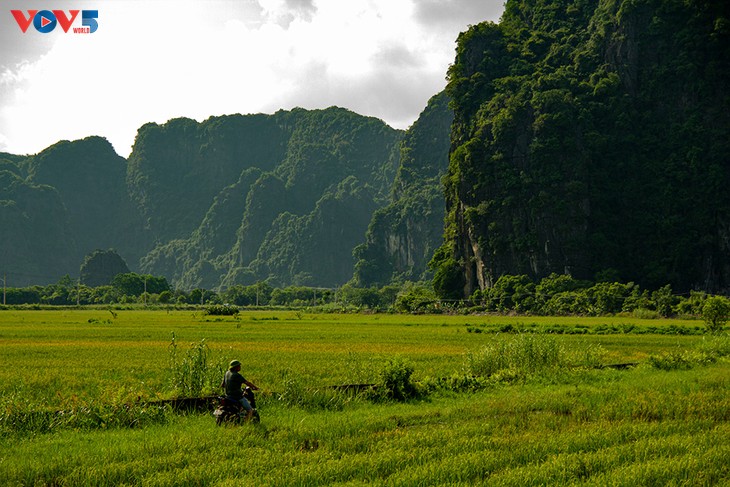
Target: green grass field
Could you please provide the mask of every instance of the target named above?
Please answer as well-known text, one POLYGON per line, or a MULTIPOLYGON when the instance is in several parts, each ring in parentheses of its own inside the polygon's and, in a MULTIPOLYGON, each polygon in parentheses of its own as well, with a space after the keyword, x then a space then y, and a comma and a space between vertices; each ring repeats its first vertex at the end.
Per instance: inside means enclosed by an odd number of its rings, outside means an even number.
POLYGON ((325 314, 291 311, 259 311, 218 318, 191 311, 61 310, 44 311, 0 310, 0 483, 7 485, 363 485, 730 485, 730 370, 728 337, 703 337, 701 322, 626 318, 566 318, 325 314), (174 396, 171 344, 174 333, 178 359, 203 342, 209 349, 209 368, 214 376, 233 357, 244 361, 244 375, 260 387, 261 424, 217 428, 209 413, 180 414, 148 403, 174 396), (333 392, 328 386, 375 382, 390 359, 410 364, 422 395, 403 403, 333 392), (517 349, 564 353, 567 359, 543 368, 523 368, 519 361, 475 384, 469 380, 476 369, 494 363, 494 350, 505 356, 517 349), (626 370, 592 367, 574 357, 588 357, 603 364, 639 363, 626 370), (529 331, 535 339, 520 340, 515 330, 529 331))

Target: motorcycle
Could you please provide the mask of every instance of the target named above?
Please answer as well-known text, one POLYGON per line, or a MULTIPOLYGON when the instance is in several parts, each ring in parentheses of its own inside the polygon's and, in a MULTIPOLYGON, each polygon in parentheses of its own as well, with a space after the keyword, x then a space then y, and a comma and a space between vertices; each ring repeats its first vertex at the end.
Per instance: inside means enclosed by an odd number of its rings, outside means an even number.
MULTIPOLYGON (((214 410, 213 415, 216 419, 216 424, 220 425, 224 423, 237 424, 241 424, 247 421, 247 412, 239 402, 224 396, 220 396, 218 407, 214 410)), ((260 423, 260 417, 256 408, 256 404, 254 392, 250 387, 246 387, 243 393, 243 397, 247 399, 253 410, 251 415, 249 421, 253 423, 260 423)))

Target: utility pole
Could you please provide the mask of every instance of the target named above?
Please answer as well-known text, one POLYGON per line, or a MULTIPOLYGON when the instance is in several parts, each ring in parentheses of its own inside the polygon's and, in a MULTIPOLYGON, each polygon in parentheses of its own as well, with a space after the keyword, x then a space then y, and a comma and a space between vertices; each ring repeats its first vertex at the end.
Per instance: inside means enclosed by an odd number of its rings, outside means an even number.
POLYGON ((147 279, 145 276, 144 283, 144 293, 143 297, 144 307, 146 307, 147 289, 147 279))
POLYGON ((3 305, 7 304, 6 303, 6 275, 4 272, 3 277, 3 305))
POLYGON ((76 304, 78 308, 80 305, 80 277, 77 282, 77 302, 76 304))

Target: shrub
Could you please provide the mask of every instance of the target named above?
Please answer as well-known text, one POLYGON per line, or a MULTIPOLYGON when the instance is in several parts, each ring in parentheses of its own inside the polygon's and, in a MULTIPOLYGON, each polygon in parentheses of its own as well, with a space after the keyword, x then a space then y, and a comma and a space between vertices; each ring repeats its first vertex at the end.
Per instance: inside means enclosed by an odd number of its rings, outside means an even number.
POLYGON ((713 296, 706 299, 702 309, 702 316, 709 332, 714 333, 720 332, 728 320, 730 313, 730 303, 727 298, 720 296, 713 296))
POLYGON ((209 315, 236 316, 240 312, 237 306, 226 304, 221 305, 213 305, 209 306, 205 309, 205 313, 209 315))
POLYGON ((699 351, 710 356, 718 358, 730 356, 730 336, 726 335, 718 335, 703 340, 698 346, 699 351))
POLYGON ((699 366, 709 365, 721 358, 730 355, 730 338, 726 335, 719 335, 708 339, 704 339, 695 349, 685 350, 676 350, 656 355, 649 356, 649 364, 655 368, 668 371, 675 370, 687 370, 699 366))
POLYGON ((666 352, 659 355, 653 355, 649 356, 648 361, 651 366, 657 369, 668 371, 679 370, 688 370, 699 365, 706 365, 715 362, 716 358, 700 351, 691 351, 686 350, 682 351, 676 351, 666 352))
POLYGON ((386 399, 398 401, 403 401, 415 398, 419 395, 416 385, 412 382, 411 377, 414 371, 413 365, 409 362, 403 359, 395 358, 387 361, 379 373, 379 380, 377 384, 376 395, 376 399, 386 399))

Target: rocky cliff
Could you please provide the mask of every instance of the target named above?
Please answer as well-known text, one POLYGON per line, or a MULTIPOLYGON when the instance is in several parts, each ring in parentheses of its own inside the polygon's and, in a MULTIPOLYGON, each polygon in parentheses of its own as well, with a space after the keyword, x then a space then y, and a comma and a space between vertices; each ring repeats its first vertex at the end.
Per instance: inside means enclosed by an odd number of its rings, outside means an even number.
POLYGON ((432 98, 418 119, 406 132, 401 148, 401 163, 393 187, 389 204, 375 212, 368 228, 364 243, 354 249, 357 259, 354 280, 360 286, 385 285, 394 280, 408 280, 415 281, 428 278, 428 264, 437 248, 443 243, 443 223, 445 212, 443 189, 441 178, 448 168, 449 138, 453 113, 449 106, 449 98, 442 92, 432 98))
POLYGON ((713 292, 730 286, 730 251, 727 229, 730 222, 730 196, 724 189, 730 182, 729 142, 730 124, 729 72, 730 19, 728 3, 720 1, 641 0, 559 1, 523 0, 507 2, 501 23, 475 25, 459 37, 455 64, 450 68, 447 92, 452 97, 455 114, 446 191, 447 207, 446 244, 439 253, 437 286, 442 294, 470 295, 474 290, 490 287, 501 274, 522 274, 541 278, 555 271, 589 279, 603 272, 653 288, 670 282, 675 289, 701 288, 713 292))
POLYGON ((273 285, 304 284, 318 286, 337 286, 351 280, 354 264, 352 249, 361 242, 374 211, 386 204, 399 164, 399 147, 404 134, 375 119, 334 107, 323 110, 296 109, 268 115, 235 115, 211 118, 201 123, 183 117, 163 124, 148 123, 140 128, 129 160, 119 157, 106 140, 98 137, 60 142, 31 157, 0 154, 0 223, 3 227, 0 249, 0 272, 11 272, 13 286, 54 282, 66 273, 75 278, 85 256, 99 249, 115 249, 133 270, 165 276, 176 286, 186 289, 201 287, 211 289, 266 280, 273 285))
POLYGON ((385 203, 398 166, 398 151, 402 133, 375 119, 361 116, 340 108, 310 111, 300 109, 268 115, 216 117, 199 124, 189 120, 174 120, 162 126, 151 124, 141 128, 130 159, 128 180, 132 194, 158 244, 140 261, 144 272, 165 275, 177 286, 215 288, 266 280, 273 285, 305 284, 319 286, 342 285, 351 278, 354 264, 352 250, 362 239, 373 212, 385 203))

